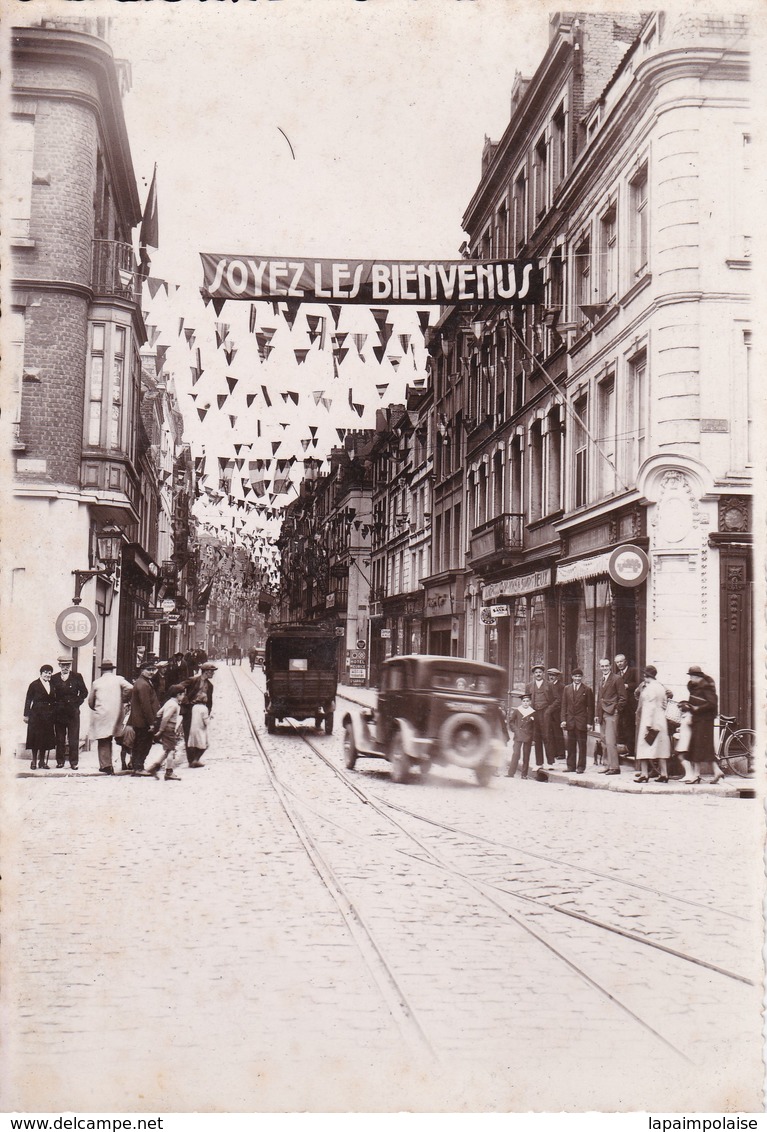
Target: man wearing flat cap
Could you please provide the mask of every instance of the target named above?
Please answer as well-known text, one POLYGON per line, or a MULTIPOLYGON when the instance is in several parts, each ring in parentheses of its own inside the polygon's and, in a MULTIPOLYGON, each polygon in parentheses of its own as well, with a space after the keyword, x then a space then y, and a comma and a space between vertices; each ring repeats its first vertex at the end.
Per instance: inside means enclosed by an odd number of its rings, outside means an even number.
POLYGON ((546 714, 553 701, 553 694, 545 677, 545 666, 541 663, 533 665, 532 670, 533 680, 525 687, 525 693, 530 696, 531 704, 535 712, 533 744, 535 751, 536 766, 542 766, 544 762, 544 752, 549 765, 553 764, 554 758, 545 745, 547 725, 546 714))
POLYGON ((114 773, 112 758, 112 741, 114 736, 121 735, 124 727, 125 706, 130 698, 132 687, 131 683, 116 673, 114 663, 106 658, 100 663, 101 676, 93 682, 88 698, 88 705, 91 710, 90 738, 97 740, 100 773, 108 775, 114 773))
POLYGON ((77 769, 79 760, 80 708, 88 694, 82 675, 77 672, 72 672, 72 660, 70 656, 63 655, 58 658, 60 672, 51 677, 51 692, 53 703, 56 740, 56 766, 60 769, 64 767, 67 753, 71 769, 77 769))

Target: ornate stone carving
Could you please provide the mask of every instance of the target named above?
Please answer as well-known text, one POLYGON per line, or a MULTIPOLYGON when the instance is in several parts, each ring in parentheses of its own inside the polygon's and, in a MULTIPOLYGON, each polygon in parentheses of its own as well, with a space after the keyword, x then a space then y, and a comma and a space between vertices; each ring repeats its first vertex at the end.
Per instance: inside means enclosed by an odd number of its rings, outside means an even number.
POLYGON ((718 528, 721 533, 738 533, 750 530, 751 525, 750 518, 750 501, 742 497, 724 497, 719 500, 718 509, 718 528))

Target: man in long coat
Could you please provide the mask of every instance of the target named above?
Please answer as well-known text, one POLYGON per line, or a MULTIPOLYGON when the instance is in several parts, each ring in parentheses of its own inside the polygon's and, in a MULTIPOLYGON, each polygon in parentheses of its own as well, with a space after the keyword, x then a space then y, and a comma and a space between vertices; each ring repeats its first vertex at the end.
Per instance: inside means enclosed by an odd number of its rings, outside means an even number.
POLYGON ((534 664, 532 670, 533 680, 525 687, 525 694, 530 696, 532 706, 535 712, 534 721, 534 734, 533 741, 536 765, 540 768, 544 762, 544 751, 549 765, 554 764, 554 753, 547 741, 547 729, 546 712, 554 700, 554 696, 545 678, 545 668, 543 664, 534 664))
POLYGON ((53 701, 56 742, 56 764, 59 769, 64 768, 67 752, 71 769, 77 769, 79 760, 80 707, 87 697, 88 692, 81 673, 71 671, 72 661, 70 656, 60 656, 58 660, 60 672, 51 677, 51 690, 53 701))
POLYGON ((139 675, 133 685, 131 695, 131 709, 128 722, 135 732, 131 763, 131 768, 135 774, 144 771, 145 760, 152 746, 152 731, 160 706, 159 700, 152 680, 157 671, 155 662, 147 661, 142 667, 139 675))
POLYGON ((102 675, 93 682, 88 698, 88 705, 92 711, 90 731, 90 737, 97 740, 98 748, 99 772, 106 774, 113 774, 112 751, 112 738, 122 733, 124 714, 124 706, 130 696, 132 688, 131 683, 116 673, 114 663, 110 660, 103 660, 100 665, 102 675))

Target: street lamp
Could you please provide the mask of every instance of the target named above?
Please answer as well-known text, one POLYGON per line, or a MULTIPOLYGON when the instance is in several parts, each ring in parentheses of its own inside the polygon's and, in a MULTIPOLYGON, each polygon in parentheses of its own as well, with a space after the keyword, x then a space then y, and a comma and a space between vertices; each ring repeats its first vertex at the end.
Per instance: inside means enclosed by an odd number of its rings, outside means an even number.
POLYGON ((78 606, 81 602, 81 592, 84 585, 91 578, 96 577, 110 579, 119 560, 121 550, 123 530, 111 521, 101 529, 96 538, 98 559, 103 565, 103 569, 85 570, 76 570, 72 571, 75 577, 75 594, 73 598, 73 604, 78 606))

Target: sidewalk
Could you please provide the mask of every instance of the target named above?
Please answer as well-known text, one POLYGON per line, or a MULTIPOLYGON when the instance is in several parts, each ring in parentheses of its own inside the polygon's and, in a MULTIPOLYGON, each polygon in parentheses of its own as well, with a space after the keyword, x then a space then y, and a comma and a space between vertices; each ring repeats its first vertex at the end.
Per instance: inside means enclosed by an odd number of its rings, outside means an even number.
MULTIPOLYGON (((698 785, 684 784, 680 778, 672 779, 664 785, 651 780, 647 783, 634 783, 635 768, 632 760, 622 762, 621 775, 607 776, 600 772, 602 768, 592 765, 587 767, 582 776, 564 771, 565 761, 560 759, 553 767, 545 766, 549 781, 581 788, 606 790, 634 794, 697 794, 705 794, 725 798, 746 798, 755 797, 756 780, 731 777, 716 786, 705 779, 698 785)), ((339 685, 337 698, 365 708, 375 708, 377 694, 374 688, 339 685)), ((535 779, 534 768, 531 767, 530 778, 535 779)), ((335 715, 340 716, 338 708, 335 715)))

